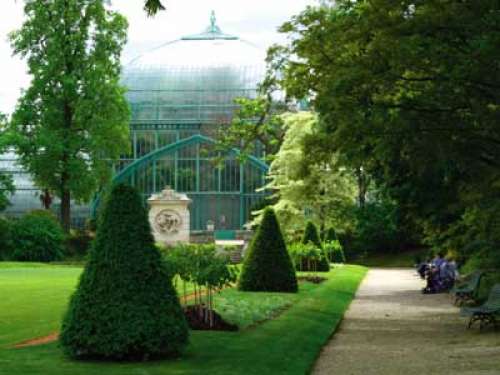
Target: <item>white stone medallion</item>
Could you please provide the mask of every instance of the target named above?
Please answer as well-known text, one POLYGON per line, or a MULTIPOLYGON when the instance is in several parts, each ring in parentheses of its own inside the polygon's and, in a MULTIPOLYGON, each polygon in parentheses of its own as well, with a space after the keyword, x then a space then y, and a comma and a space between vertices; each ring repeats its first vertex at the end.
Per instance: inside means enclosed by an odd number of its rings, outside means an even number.
POLYGON ((169 245, 173 245, 180 242, 185 243, 189 242, 190 234, 190 216, 188 207, 191 201, 186 194, 178 193, 168 186, 159 194, 154 194, 147 200, 150 206, 149 219, 156 242, 169 245))
POLYGON ((182 219, 178 212, 170 209, 166 209, 159 212, 156 216, 154 220, 154 226, 156 231, 162 233, 166 234, 171 235, 178 233, 182 228, 182 219))

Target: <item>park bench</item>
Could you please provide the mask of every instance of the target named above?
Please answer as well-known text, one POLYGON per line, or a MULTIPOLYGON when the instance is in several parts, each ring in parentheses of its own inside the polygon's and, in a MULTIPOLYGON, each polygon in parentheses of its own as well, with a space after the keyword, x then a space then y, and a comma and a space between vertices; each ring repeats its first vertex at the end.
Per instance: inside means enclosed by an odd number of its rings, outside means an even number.
POLYGON ((452 294, 455 296, 454 305, 462 305, 467 302, 474 301, 476 300, 479 287, 481 279, 485 273, 482 271, 476 271, 465 277, 464 281, 458 283, 450 290, 450 294, 452 294))
POLYGON ((493 324, 496 328, 497 324, 497 318, 500 314, 500 283, 494 285, 490 291, 487 301, 479 307, 463 307, 461 311, 462 316, 470 317, 468 328, 472 326, 474 322, 479 321, 480 323, 480 330, 488 324, 493 324))

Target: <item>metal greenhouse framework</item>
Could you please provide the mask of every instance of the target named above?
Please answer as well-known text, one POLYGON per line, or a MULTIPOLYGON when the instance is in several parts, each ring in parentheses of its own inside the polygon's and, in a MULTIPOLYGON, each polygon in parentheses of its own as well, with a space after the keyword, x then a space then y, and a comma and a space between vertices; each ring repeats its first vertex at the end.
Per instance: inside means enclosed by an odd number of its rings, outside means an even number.
POLYGON ((135 59, 124 67, 123 82, 128 89, 127 97, 132 109, 131 133, 132 143, 131 156, 122 158, 115 166, 116 172, 113 182, 123 182, 137 187, 145 199, 169 186, 188 195, 192 201, 190 206, 192 230, 204 230, 210 220, 217 229, 241 229, 251 216, 252 209, 263 197, 264 193, 257 190, 263 186, 268 166, 258 158, 262 156, 260 146, 256 145, 254 154, 241 163, 237 148, 222 155, 215 147, 217 134, 230 122, 236 108, 235 99, 239 97, 256 98, 258 86, 265 76, 264 53, 253 45, 234 36, 222 33, 212 13, 210 26, 202 33, 188 36, 165 44, 135 59))
POLYGON ((190 206, 191 220, 191 230, 202 230, 206 228, 207 222, 212 221, 218 229, 238 229, 242 227, 250 216, 252 207, 262 199, 262 193, 255 191, 264 184, 263 178, 268 169, 267 165, 251 155, 242 163, 238 158, 239 152, 236 148, 221 156, 218 151, 214 149, 216 142, 212 139, 198 134, 171 144, 162 147, 136 160, 120 171, 114 178, 114 183, 124 183, 137 187, 142 194, 145 200, 153 194, 171 185, 175 190, 187 193, 192 202, 190 206))
MULTIPOLYGON (((237 148, 221 154, 216 147, 217 136, 231 120, 237 107, 235 99, 240 97, 255 98, 258 92, 258 87, 265 75, 265 52, 254 45, 239 38, 222 32, 213 13, 208 28, 201 33, 187 36, 160 46, 136 58, 123 67, 122 82, 127 89, 127 97, 131 110, 130 134, 131 145, 129 154, 112 163, 115 175, 114 182, 123 182, 137 187, 145 199, 169 186, 188 195, 191 200, 191 230, 205 230, 209 221, 213 222, 216 229, 240 230, 250 218, 252 209, 266 194, 259 189, 263 186, 267 165, 259 159, 263 156, 260 146, 256 143, 255 152, 242 163, 237 148)), ((17 166, 15 155, 9 154, 0 159, 0 170, 13 172, 18 190, 8 211, 15 216, 32 209, 40 208, 40 192, 27 173, 17 166)), ((89 207, 73 205, 72 215, 76 226, 81 226, 87 216, 95 214, 100 201, 99 195, 89 207)), ((57 210, 57 200, 52 207, 57 210)))

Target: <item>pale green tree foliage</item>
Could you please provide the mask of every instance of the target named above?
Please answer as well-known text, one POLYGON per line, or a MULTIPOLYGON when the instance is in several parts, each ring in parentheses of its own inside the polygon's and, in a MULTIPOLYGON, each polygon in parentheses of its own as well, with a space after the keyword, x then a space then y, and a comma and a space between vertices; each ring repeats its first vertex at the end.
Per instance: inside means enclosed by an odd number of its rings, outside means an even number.
POLYGON ((315 162, 305 146, 306 138, 313 134, 318 120, 317 115, 310 112, 301 112, 297 113, 287 113, 282 116, 285 132, 284 140, 280 149, 270 167, 268 188, 274 191, 278 200, 274 208, 285 230, 290 231, 302 229, 306 219, 313 219, 323 230, 327 224, 333 224, 336 228, 344 226, 346 211, 355 203, 356 191, 353 176, 344 169, 338 167, 336 155, 332 154, 329 159, 322 159, 315 162))
POLYGON ((14 53, 26 59, 32 83, 20 98, 12 120, 12 127, 17 136, 15 143, 22 164, 32 175, 37 185, 41 188, 50 190, 61 199, 61 218, 65 231, 69 229, 71 200, 87 201, 100 185, 108 179, 110 170, 108 161, 127 151, 129 140, 128 128, 129 110, 124 94, 125 90, 120 84, 120 56, 126 40, 127 22, 121 15, 108 9, 104 0, 26 0, 24 8, 25 20, 21 28, 10 35, 14 53))

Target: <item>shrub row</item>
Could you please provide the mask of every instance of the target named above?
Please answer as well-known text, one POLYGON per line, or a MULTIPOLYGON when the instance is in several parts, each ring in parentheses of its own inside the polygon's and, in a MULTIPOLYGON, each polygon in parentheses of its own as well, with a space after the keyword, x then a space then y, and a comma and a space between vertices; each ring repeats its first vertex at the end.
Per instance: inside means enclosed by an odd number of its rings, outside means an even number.
POLYGON ((72 232, 68 237, 63 231, 57 219, 50 211, 42 210, 35 210, 16 220, 9 220, 4 218, 0 218, 0 260, 28 261, 37 262, 48 262, 61 260, 65 257, 81 257, 85 255, 90 247, 92 237, 87 231, 80 231, 72 232))

